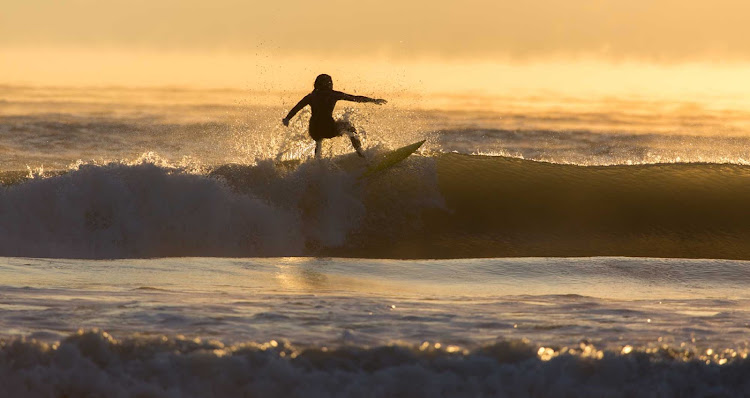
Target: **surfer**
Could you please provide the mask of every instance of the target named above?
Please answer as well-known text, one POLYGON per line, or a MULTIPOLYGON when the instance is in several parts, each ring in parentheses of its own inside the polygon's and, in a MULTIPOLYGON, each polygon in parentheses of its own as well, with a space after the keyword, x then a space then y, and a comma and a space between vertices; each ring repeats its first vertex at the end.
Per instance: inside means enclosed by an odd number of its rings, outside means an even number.
POLYGON ((321 152, 321 143, 323 139, 332 138, 346 134, 348 135, 355 150, 360 157, 364 156, 356 129, 348 120, 334 120, 333 113, 336 102, 340 100, 356 102, 369 102, 382 105, 388 102, 383 99, 375 99, 364 96, 356 96, 333 90, 333 82, 331 76, 322 73, 315 79, 314 90, 299 101, 290 111, 282 121, 285 126, 289 126, 289 121, 305 106, 310 105, 312 112, 309 124, 309 134, 316 144, 315 153, 316 158, 320 158, 321 152))

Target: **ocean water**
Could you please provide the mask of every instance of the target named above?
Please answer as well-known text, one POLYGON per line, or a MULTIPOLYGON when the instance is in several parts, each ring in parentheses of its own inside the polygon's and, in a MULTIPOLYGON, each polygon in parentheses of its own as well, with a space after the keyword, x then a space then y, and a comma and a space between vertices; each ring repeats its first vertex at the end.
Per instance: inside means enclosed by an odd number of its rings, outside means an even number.
POLYGON ((362 130, 368 161, 352 155, 346 139, 332 140, 324 146, 324 159, 315 161, 305 131, 309 113, 303 112, 287 130, 279 122, 299 94, 219 90, 5 87, 0 88, 0 389, 10 397, 415 396, 518 397, 749 396, 750 215, 746 207, 750 197, 750 113, 731 99, 572 98, 557 96, 395 96, 386 107, 339 105, 340 116, 351 120, 362 130), (359 178, 364 169, 387 150, 425 138, 427 142, 419 152, 385 173, 359 178))

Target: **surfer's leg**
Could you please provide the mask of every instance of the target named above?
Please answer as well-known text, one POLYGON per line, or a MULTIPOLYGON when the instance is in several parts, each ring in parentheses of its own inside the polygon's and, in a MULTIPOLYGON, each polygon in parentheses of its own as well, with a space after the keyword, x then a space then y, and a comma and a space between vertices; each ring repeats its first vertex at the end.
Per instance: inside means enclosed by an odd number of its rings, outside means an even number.
POLYGON ((353 146, 359 156, 364 158, 365 157, 363 151, 361 147, 361 142, 357 136, 355 135, 350 135, 350 139, 353 146))
POLYGON ((315 146, 315 157, 316 159, 320 159, 321 158, 321 154, 322 140, 315 140, 316 145, 315 146))
POLYGON ((337 128, 340 135, 346 134, 350 139, 352 145, 359 156, 365 158, 362 148, 361 140, 360 140, 356 129, 351 123, 347 121, 339 120, 337 123, 337 128))

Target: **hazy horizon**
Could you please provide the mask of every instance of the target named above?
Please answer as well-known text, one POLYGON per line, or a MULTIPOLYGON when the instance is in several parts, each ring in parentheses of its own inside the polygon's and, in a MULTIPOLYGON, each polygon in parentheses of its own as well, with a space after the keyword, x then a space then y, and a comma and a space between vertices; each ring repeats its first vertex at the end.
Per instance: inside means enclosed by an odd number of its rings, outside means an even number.
POLYGON ((441 0, 343 2, 337 1, 252 4, 233 0, 216 0, 209 6, 198 0, 108 1, 78 0, 64 3, 47 0, 9 1, 0 17, 0 84, 62 86, 164 86, 305 91, 316 74, 331 73, 341 89, 384 92, 527 93, 546 91, 573 94, 703 95, 711 93, 742 96, 750 87, 743 79, 750 61, 750 44, 746 41, 744 16, 750 11, 750 4, 731 0, 716 1, 710 6, 697 1, 679 2, 669 0, 628 2, 576 0, 562 3, 551 0, 537 0, 520 3, 471 0, 460 5, 441 0))

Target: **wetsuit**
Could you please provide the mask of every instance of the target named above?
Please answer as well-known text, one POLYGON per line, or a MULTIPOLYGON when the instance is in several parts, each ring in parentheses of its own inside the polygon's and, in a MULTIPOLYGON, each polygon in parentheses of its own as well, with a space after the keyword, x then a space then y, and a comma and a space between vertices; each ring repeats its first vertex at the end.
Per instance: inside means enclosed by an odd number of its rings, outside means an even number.
POLYGON ((310 105, 312 112, 309 124, 309 133, 312 138, 317 141, 326 138, 332 138, 347 133, 353 134, 357 131, 351 123, 344 121, 335 121, 332 115, 336 102, 340 100, 358 102, 375 102, 376 100, 363 96, 356 96, 333 90, 321 89, 316 89, 299 101, 290 111, 286 117, 288 121, 305 106, 310 105))

